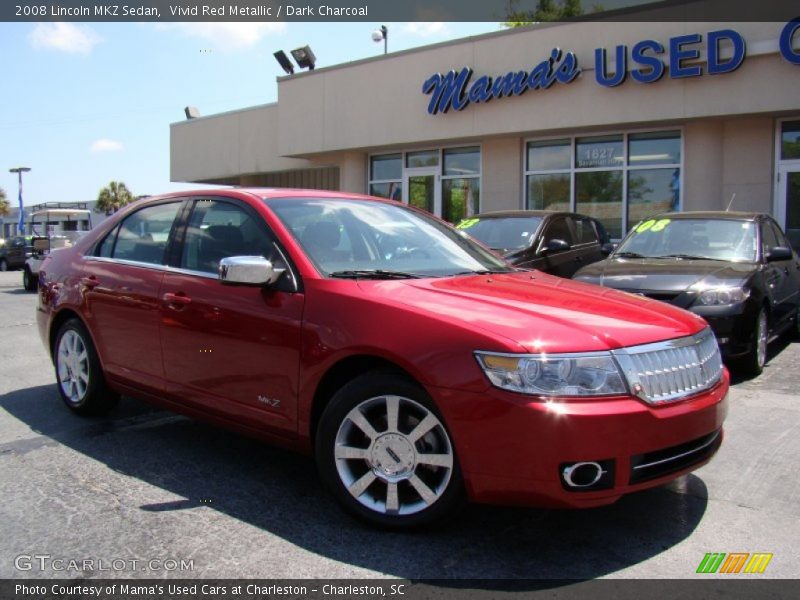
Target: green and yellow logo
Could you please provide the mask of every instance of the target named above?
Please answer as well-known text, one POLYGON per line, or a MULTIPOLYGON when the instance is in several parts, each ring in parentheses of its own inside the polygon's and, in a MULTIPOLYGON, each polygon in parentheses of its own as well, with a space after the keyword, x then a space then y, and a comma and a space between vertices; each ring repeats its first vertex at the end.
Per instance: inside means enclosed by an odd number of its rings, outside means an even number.
POLYGON ((730 574, 749 573, 763 573, 774 555, 770 553, 706 553, 698 567, 696 572, 705 574, 714 573, 730 574))

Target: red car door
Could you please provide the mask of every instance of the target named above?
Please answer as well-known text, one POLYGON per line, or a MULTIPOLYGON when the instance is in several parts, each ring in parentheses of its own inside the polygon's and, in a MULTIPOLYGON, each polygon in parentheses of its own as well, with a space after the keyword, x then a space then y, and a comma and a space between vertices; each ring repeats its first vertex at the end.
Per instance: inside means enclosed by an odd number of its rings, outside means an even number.
POLYGON ((86 317, 106 372, 111 378, 159 394, 163 389, 163 371, 158 333, 159 329, 159 292, 165 267, 167 246, 170 242, 173 225, 182 203, 178 200, 147 206, 129 215, 100 242, 94 256, 85 256, 80 284, 84 291, 86 317))
POLYGON ((243 203, 227 199, 196 200, 188 221, 176 269, 164 274, 160 296, 161 336, 167 391, 174 401, 190 404, 219 416, 230 417, 279 434, 295 434, 301 324, 304 296, 297 290, 289 271, 282 282, 271 288, 222 285, 217 276, 218 262, 223 257, 262 255, 281 266, 282 258, 266 225, 258 214, 243 203))

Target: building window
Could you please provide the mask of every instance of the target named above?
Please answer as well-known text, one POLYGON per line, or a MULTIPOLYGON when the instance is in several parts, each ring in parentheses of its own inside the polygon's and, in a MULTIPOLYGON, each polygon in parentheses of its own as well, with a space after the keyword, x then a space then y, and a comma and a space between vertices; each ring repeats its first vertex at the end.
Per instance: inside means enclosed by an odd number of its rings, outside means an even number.
POLYGON ((452 223, 457 223, 467 217, 480 212, 480 147, 467 147, 465 148, 453 148, 443 150, 443 167, 441 180, 442 190, 442 219, 452 223))
POLYGON ((402 199, 402 175, 403 169, 402 154, 395 154, 379 155, 371 157, 370 162, 370 178, 369 193, 374 196, 393 199, 398 201, 402 199))
POLYGON ((781 130, 781 160, 791 160, 800 159, 800 121, 788 121, 782 123, 781 130))
POLYGON ((591 136, 528 142, 525 170, 527 208, 545 210, 571 210, 597 218, 601 221, 613 239, 620 239, 626 230, 640 220, 657 213, 672 210, 680 210, 681 136, 679 131, 669 131, 591 136))
POLYGON ((779 120, 777 124, 777 144, 776 151, 778 159, 775 166, 776 170, 774 197, 774 214, 778 223, 784 230, 793 247, 800 252, 800 120, 795 119, 789 120, 779 120))
POLYGON ((425 150, 427 151, 410 152, 406 154, 406 167, 410 168, 435 167, 439 165, 439 150, 425 150))
POLYGON ((427 150, 371 156, 369 166, 369 193, 375 196, 399 200, 424 209, 452 223, 456 223, 466 217, 480 212, 480 196, 481 154, 479 146, 427 150))

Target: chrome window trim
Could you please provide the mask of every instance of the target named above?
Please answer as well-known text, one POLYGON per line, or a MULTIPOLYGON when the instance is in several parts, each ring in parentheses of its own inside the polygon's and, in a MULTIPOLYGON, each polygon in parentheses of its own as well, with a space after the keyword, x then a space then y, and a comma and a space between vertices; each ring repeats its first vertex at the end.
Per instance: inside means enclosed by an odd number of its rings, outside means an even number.
MULTIPOLYGON (((110 257, 102 257, 90 255, 84 255, 84 259, 88 261, 118 264, 143 268, 176 274, 182 274, 220 281, 218 274, 214 274, 207 272, 199 271, 166 265, 129 260, 110 257)), ((294 289, 293 293, 299 293, 299 288, 296 276, 282 249, 277 244, 273 243, 273 245, 281 256, 287 266, 291 282, 294 289)))
POLYGON ((84 257, 86 261, 109 263, 150 269, 165 272, 182 274, 198 276, 210 279, 219 280, 218 276, 210 273, 180 268, 161 264, 149 263, 137 261, 107 257, 87 256, 84 257))

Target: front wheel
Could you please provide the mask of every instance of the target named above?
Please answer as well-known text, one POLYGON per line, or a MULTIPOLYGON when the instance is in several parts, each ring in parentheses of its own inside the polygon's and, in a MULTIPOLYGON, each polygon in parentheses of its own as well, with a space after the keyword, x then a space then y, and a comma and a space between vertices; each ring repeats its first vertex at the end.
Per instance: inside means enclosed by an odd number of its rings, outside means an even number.
POLYGON ((746 374, 754 376, 761 374, 765 365, 766 361, 768 341, 768 320, 766 310, 762 307, 757 314, 754 325, 753 338, 750 351, 742 360, 742 369, 746 374))
POLYGON ((333 397, 321 417, 316 438, 316 459, 322 479, 338 501, 348 512, 372 524, 392 528, 413 528, 439 520, 452 513, 463 501, 463 484, 455 451, 449 433, 427 394, 417 384, 392 372, 376 372, 363 375, 342 387, 333 397))
POLYGON ((32 273, 29 267, 26 265, 24 269, 23 276, 23 286, 26 291, 36 291, 38 284, 38 276, 32 273))
POLYGON ((9 266, 6 260, 4 259, 0 259, 0 272, 5 272, 9 270, 9 266))
POLYGON ((104 414, 112 409, 118 402, 120 396, 109 389, 106 383, 98 357, 88 331, 79 319, 70 319, 63 324, 59 330, 55 343, 54 354, 55 367, 59 393, 66 405, 73 411, 82 415, 104 414))

